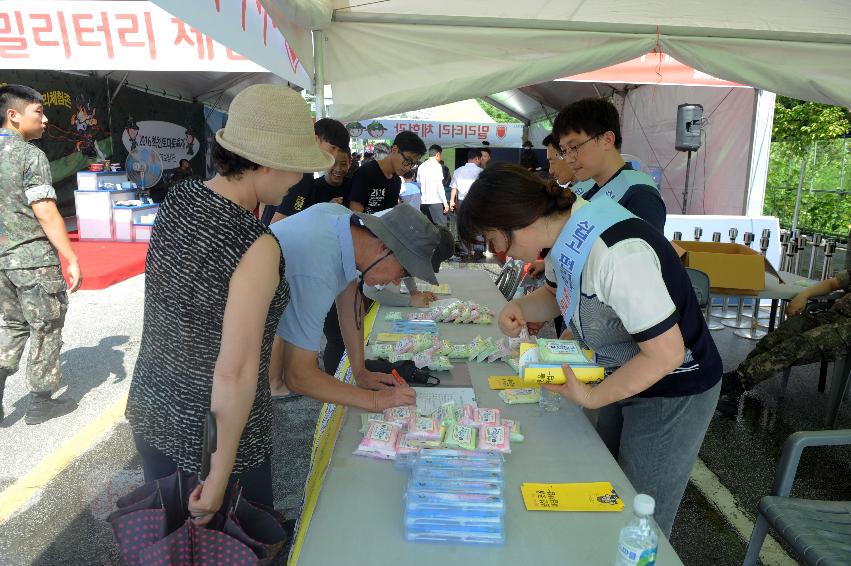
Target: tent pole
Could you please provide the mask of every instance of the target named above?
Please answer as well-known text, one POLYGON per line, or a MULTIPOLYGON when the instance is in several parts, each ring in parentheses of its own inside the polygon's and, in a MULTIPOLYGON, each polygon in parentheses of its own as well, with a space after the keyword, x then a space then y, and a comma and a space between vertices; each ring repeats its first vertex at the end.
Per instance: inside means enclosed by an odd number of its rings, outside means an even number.
POLYGON ((687 154, 687 166, 685 180, 685 185, 683 195, 682 210, 682 214, 687 214, 688 206, 688 192, 689 186, 690 168, 690 164, 692 151, 688 149, 687 154))
POLYGON ((807 164, 810 155, 811 145, 807 147, 807 152, 802 160, 800 172, 799 182, 797 191, 795 207, 792 222, 791 230, 793 231, 797 229, 797 228, 802 200, 803 185, 805 177, 807 164))
POLYGON ((314 62, 314 92, 315 98, 316 118, 319 119, 326 117, 324 94, 324 33, 320 30, 313 30, 314 62))

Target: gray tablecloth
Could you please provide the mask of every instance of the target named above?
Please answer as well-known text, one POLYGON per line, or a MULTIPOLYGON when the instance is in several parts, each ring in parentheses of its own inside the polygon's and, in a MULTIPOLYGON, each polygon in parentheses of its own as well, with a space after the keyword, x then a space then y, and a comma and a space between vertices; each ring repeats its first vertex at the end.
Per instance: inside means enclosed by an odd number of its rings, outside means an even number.
MULTIPOLYGON (((619 531, 632 516, 632 502, 635 491, 594 430, 582 410, 564 401, 557 413, 545 413, 536 405, 505 405, 487 385, 488 375, 511 375, 510 367, 503 363, 469 365, 469 369, 480 407, 498 407, 505 417, 518 420, 526 442, 513 444, 505 464, 506 544, 499 547, 460 546, 408 543, 403 536, 403 495, 408 475, 394 469, 392 462, 381 462, 351 455, 360 440, 360 410, 348 410, 298 563, 305 565, 408 565, 441 566, 504 565, 508 566, 566 564, 609 565, 614 562, 619 531), (609 480, 626 503, 623 511, 619 513, 527 512, 519 489, 522 482, 584 482, 609 480)), ((505 303, 486 272, 460 269, 440 272, 439 282, 449 284, 455 298, 477 301, 498 311, 505 303)), ((468 342, 478 335, 500 337, 496 323, 488 326, 440 324, 441 336, 454 342, 468 342)), ((658 566, 682 564, 665 538, 659 541, 658 566)), ((372 333, 391 330, 380 312, 372 333)))

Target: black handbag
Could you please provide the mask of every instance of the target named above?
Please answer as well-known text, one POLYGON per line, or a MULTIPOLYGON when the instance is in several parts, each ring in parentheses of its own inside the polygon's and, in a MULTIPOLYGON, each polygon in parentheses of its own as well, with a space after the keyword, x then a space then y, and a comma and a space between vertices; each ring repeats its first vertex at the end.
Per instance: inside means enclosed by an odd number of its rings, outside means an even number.
POLYGON ((411 386, 432 387, 436 386, 440 384, 440 379, 432 374, 426 369, 417 368, 413 361, 407 360, 392 363, 386 360, 377 359, 373 360, 366 360, 365 367, 370 371, 385 373, 390 373, 395 369, 398 374, 411 386))

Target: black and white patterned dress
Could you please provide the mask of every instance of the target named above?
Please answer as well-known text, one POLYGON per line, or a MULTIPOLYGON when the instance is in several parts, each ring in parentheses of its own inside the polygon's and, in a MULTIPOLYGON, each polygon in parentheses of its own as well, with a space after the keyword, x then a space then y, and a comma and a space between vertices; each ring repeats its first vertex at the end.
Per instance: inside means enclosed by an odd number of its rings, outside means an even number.
MULTIPOLYGON (((246 209, 209 189, 201 181, 189 180, 171 189, 157 216, 146 262, 145 309, 142 341, 131 384, 126 414, 134 433, 177 463, 179 469, 199 473, 204 418, 210 406, 214 367, 219 353, 224 315, 232 274, 251 245, 269 230, 246 209)), ((284 260, 282 255, 279 270, 280 279, 265 322, 256 395, 238 447, 233 473, 242 473, 261 465, 271 454, 271 416, 268 368, 275 328, 289 300, 289 290, 285 278, 284 260)))

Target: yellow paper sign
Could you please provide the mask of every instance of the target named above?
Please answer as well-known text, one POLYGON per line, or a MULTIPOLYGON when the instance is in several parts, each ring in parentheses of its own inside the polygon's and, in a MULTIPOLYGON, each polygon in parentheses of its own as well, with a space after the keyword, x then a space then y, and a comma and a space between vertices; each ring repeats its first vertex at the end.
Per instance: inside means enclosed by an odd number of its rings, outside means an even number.
POLYGON ((567 483, 555 484, 525 483, 521 484, 521 491, 527 511, 536 511, 616 512, 623 510, 623 503, 610 482, 591 482, 589 483, 567 483))
MULTIPOLYGON (((523 386, 527 387, 545 384, 561 384, 565 383, 565 376, 561 367, 528 367, 524 368, 523 379, 523 386)), ((605 372, 603 367, 580 367, 572 366, 571 368, 579 381, 586 383, 595 383, 600 381, 604 378, 605 372)))
POLYGON ((405 338, 411 337, 412 335, 401 333, 394 333, 382 332, 377 334, 376 338, 376 342, 396 342, 405 338))
POLYGON ((523 388, 522 382, 518 376, 489 376, 488 381, 489 387, 494 390, 514 389, 523 388))

